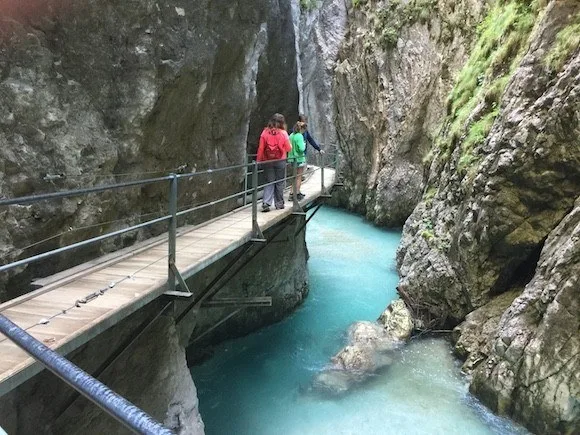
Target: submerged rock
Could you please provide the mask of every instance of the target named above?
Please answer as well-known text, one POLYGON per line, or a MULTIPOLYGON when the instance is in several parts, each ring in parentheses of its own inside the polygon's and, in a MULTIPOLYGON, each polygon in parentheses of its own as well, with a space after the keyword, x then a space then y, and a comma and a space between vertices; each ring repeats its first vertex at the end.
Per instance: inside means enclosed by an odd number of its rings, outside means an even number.
POLYGON ((331 359, 334 368, 350 371, 369 372, 375 371, 390 361, 387 359, 379 358, 379 354, 393 350, 400 344, 398 340, 393 338, 389 333, 378 324, 373 322, 363 321, 351 325, 348 335, 350 344, 346 346, 331 359))
POLYGON ((392 364, 394 353, 405 341, 411 334, 413 324, 410 311, 406 307, 403 301, 397 300, 392 302, 379 319, 382 323, 365 321, 357 322, 350 326, 348 332, 348 344, 331 358, 331 364, 315 377, 312 384, 314 390, 334 394, 341 394, 346 392, 355 385, 366 380, 370 375, 392 364))

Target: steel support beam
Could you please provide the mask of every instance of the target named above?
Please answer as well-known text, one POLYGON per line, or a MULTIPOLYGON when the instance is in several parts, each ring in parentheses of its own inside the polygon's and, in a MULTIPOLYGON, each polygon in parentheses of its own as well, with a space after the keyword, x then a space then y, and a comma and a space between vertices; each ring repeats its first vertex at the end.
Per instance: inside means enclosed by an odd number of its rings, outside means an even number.
POLYGON ((268 307, 272 306, 272 297, 268 296, 257 296, 255 297, 236 297, 214 298, 204 301, 201 306, 204 307, 232 307, 230 306, 238 307, 242 306, 247 307, 268 307))
POLYGON ((169 296, 184 298, 188 298, 194 295, 190 290, 185 280, 179 271, 174 263, 170 263, 169 267, 172 275, 177 279, 181 287, 182 291, 173 290, 169 290, 163 293, 164 295, 169 296))

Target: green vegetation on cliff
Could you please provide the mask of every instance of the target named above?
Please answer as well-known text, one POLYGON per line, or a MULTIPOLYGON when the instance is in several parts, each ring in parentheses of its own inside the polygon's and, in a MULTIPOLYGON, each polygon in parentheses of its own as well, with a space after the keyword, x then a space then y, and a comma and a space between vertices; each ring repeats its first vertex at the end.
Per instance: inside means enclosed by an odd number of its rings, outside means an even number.
MULTIPOLYGON (((377 31, 379 38, 380 44, 384 49, 388 49, 396 45, 401 30, 404 26, 408 26, 419 22, 423 23, 427 22, 437 8, 437 0, 412 0, 406 1, 396 0, 392 0, 387 6, 379 10, 378 14, 377 31)), ((362 3, 360 0, 353 0, 353 5, 357 6, 362 3)))
POLYGON ((558 33, 554 46, 550 51, 545 60, 547 65, 551 70, 556 71, 560 70, 572 53, 580 47, 580 15, 576 15, 573 21, 569 25, 565 27, 558 33))
POLYGON ((461 153, 457 168, 460 173, 465 173, 478 159, 474 152, 474 148, 485 140, 499 112, 499 103, 504 90, 528 45, 527 41, 535 22, 539 8, 536 1, 514 0, 498 0, 491 7, 486 17, 477 29, 477 40, 469 58, 448 98, 447 107, 448 115, 438 142, 440 158, 447 160, 457 145, 461 143, 461 153))
POLYGON ((317 0, 300 0, 300 6, 302 10, 304 10, 308 11, 313 9, 316 8, 317 4, 317 0))

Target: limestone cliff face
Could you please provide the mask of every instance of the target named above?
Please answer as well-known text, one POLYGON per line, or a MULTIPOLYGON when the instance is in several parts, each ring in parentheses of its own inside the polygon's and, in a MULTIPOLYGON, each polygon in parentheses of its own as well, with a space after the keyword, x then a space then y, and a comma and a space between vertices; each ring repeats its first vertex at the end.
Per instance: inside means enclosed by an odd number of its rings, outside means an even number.
MULTIPOLYGON (((406 223, 398 258, 401 277, 399 289, 411 299, 420 299, 425 321, 430 315, 439 322, 457 323, 468 313, 523 279, 529 279, 544 240, 570 210, 580 190, 580 154, 578 124, 580 58, 577 53, 570 56, 558 71, 551 71, 545 62, 558 33, 578 11, 576 2, 554 2, 543 12, 539 12, 537 27, 521 48, 526 55, 522 58, 514 58, 517 65, 497 105, 497 112, 486 113, 486 103, 493 97, 486 94, 472 103, 473 109, 450 149, 443 141, 435 146, 436 152, 424 198, 406 223), (482 120, 482 115, 492 119, 489 134, 474 143, 472 149, 465 146, 482 120)), ((485 77, 481 87, 496 85, 491 77, 485 77)))
POLYGON ((345 185, 340 203, 365 215, 369 219, 381 225, 401 226, 419 201, 423 187, 424 159, 445 115, 444 101, 451 87, 456 73, 463 65, 467 57, 472 33, 480 19, 485 0, 408 1, 366 1, 349 2, 348 15, 348 34, 340 52, 333 91, 337 107, 336 125, 343 164, 342 169, 345 185))
MULTIPOLYGON (((183 168, 194 171, 243 163, 248 142, 255 143, 263 123, 276 110, 294 119, 299 101, 292 0, 247 1, 242 3, 219 0, 194 0, 157 2, 149 0, 111 1, 32 0, 25 2, 0 2, 0 197, 14 197, 158 176, 183 168)), ((2 264, 160 216, 167 211, 167 188, 166 184, 1 209, 4 224, 0 229, 0 260, 2 264)), ((193 325, 176 327, 173 317, 160 317, 135 345, 100 376, 105 382, 177 432, 191 434, 203 432, 195 391, 186 363, 184 346, 190 341, 193 325)), ((0 420, 8 433, 119 433, 119 425, 81 398, 70 404, 71 392, 63 383, 44 372, 1 399, 0 420)), ((71 253, 0 276, 0 302, 28 291, 29 280, 81 263, 101 253, 129 245, 137 240, 165 230, 160 226, 71 253)), ((69 356, 91 374, 125 338, 161 308, 154 303, 69 356)), ((179 183, 179 204, 186 207, 242 190, 244 173, 240 170, 220 179, 208 176, 179 183)), ((256 310, 250 323, 253 327, 280 318, 301 301, 306 290, 305 247, 301 245, 296 283, 273 283, 272 291, 287 303, 277 305, 275 312, 260 318, 263 312, 256 310)), ((217 208, 190 217, 194 222, 217 214, 224 209, 217 208)))
MULTIPOLYGON (((252 1, 241 4, 224 1, 166 1, 137 0, 123 3, 104 1, 35 0, 28 2, 2 2, 0 12, 0 196, 11 197, 116 182, 163 174, 187 164, 187 171, 243 163, 250 125, 262 125, 274 109, 290 114, 295 113, 298 99, 293 28, 289 1, 252 1), (275 105, 268 96, 273 88, 285 89, 275 105)), ((0 210, 5 225, 0 231, 0 257, 4 263, 158 216, 167 208, 166 185, 155 187, 125 189, 119 195, 107 193, 0 210)), ((99 252, 117 249, 149 234, 140 232, 20 270, 0 278, 0 299, 23 293, 29 280, 83 261, 99 252)), ((243 180, 241 170, 220 183, 199 182, 184 183, 180 188, 180 204, 187 205, 239 190, 243 180)))
MULTIPOLYGON (((295 20, 296 34, 300 36, 297 40, 298 62, 298 81, 300 96, 300 112, 307 114, 309 123, 309 131, 331 158, 338 144, 338 134, 335 122, 336 116, 336 96, 333 92, 333 82, 340 49, 343 43, 348 27, 348 21, 347 10, 350 4, 350 0, 325 0, 317 4, 316 8, 297 11, 295 20)), ((298 9, 298 1, 295 6, 298 9)))
POLYGON ((425 328, 457 325, 467 319, 457 330, 459 353, 468 359, 465 369, 473 374, 472 390, 493 408, 516 419, 539 433, 574 433, 580 425, 578 335, 579 308, 577 239, 578 211, 574 203, 580 194, 580 55, 578 47, 580 4, 574 0, 543 2, 500 1, 490 5, 478 32, 470 57, 459 75, 446 105, 447 113, 441 132, 434 141, 432 159, 422 200, 405 223, 402 242, 397 255, 400 274, 399 291, 425 328))
POLYGON ((525 422, 535 433, 575 433, 580 425, 580 205, 580 196, 574 208, 549 235, 543 248, 535 275, 521 294, 504 313, 496 330, 489 339, 490 348, 487 357, 474 371, 471 390, 493 409, 525 422))

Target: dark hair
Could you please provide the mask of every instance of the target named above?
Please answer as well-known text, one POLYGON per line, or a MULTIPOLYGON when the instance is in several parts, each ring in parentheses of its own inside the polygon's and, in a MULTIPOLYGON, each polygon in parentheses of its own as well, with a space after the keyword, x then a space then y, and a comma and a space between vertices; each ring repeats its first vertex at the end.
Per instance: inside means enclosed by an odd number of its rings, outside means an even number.
POLYGON ((294 129, 294 132, 303 132, 307 129, 307 125, 305 122, 299 121, 295 124, 293 131, 294 129))
POLYGON ((299 114, 298 119, 299 122, 302 122, 307 123, 307 116, 303 114, 299 114))
POLYGON ((284 129, 285 119, 283 115, 279 113, 275 113, 270 119, 268 123, 268 128, 273 128, 284 129))

